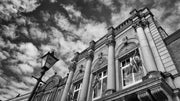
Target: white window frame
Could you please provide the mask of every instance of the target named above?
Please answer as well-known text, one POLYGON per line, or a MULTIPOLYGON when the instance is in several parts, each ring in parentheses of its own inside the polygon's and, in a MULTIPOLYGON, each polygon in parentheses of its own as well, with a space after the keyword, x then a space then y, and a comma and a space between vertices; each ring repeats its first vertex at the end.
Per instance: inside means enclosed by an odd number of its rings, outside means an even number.
MULTIPOLYGON (((123 69, 127 68, 131 65, 129 64, 125 65, 123 68, 122 63, 122 62, 126 60, 131 58, 133 56, 131 56, 122 61, 120 63, 121 77, 122 84, 121 82, 122 86, 122 90, 123 89, 130 87, 139 83, 142 82, 142 79, 141 79, 137 81, 135 81, 135 73, 132 73, 132 78, 133 82, 131 84, 127 85, 124 86, 124 82, 123 79, 124 81, 123 73, 123 69)), ((127 54, 132 52, 136 50, 138 50, 140 55, 140 59, 142 60, 140 52, 141 51, 137 48, 136 48, 131 51, 127 53, 127 54)), ((144 69, 143 65, 141 68, 144 69)), ((145 71, 143 70, 142 70, 143 72, 145 71)))
MULTIPOLYGON (((77 101, 78 101, 80 96, 82 86, 82 82, 79 82, 74 84, 73 97, 74 98, 74 97, 75 92, 80 91, 78 92, 77 101), (76 88, 77 84, 80 84, 79 88, 77 90, 76 88)), ((75 100, 73 98, 73 101, 75 100)))
POLYGON ((102 97, 103 94, 102 89, 103 85, 101 84, 103 84, 103 80, 106 79, 107 79, 107 69, 105 68, 103 69, 106 69, 99 72, 96 73, 98 74, 94 76, 96 76, 100 73, 101 73, 101 77, 97 79, 99 79, 101 83, 100 94, 101 95, 94 98, 94 89, 92 95, 92 99, 93 101, 102 97), (104 75, 104 73, 102 72, 106 71, 106 75, 104 75))

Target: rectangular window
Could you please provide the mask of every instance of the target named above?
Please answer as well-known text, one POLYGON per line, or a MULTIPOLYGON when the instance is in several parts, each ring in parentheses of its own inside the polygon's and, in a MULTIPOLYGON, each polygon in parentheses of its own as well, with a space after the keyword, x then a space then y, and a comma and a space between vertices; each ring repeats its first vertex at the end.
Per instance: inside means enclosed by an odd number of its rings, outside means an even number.
POLYGON ((78 82, 80 83, 76 83, 74 86, 73 97, 73 101, 78 101, 80 95, 79 95, 81 90, 82 82, 78 82))
POLYGON ((126 55, 124 56, 123 60, 120 61, 121 71, 122 83, 122 87, 125 88, 129 87, 142 81, 142 78, 144 74, 143 71, 142 60, 141 62, 140 55, 138 49, 136 49, 126 55))
POLYGON ((93 89, 93 100, 100 98, 103 94, 107 88, 107 70, 103 70, 103 71, 96 73, 96 75, 94 76, 95 80, 94 78, 93 89))

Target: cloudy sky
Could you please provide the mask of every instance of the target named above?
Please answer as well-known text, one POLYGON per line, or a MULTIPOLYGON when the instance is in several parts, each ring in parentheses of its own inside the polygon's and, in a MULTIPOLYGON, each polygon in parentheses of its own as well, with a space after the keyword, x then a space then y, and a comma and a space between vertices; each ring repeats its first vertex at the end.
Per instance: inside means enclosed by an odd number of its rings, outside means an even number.
POLYGON ((0 0, 0 100, 4 100, 15 97, 19 94, 24 94, 30 92, 35 84, 36 80, 30 77, 33 75, 38 76, 40 71, 41 63, 40 57, 45 53, 51 50, 55 50, 56 54, 56 57, 60 59, 46 74, 43 79, 44 80, 51 76, 56 72, 63 77, 68 72, 67 68, 72 57, 75 52, 80 52, 88 47, 89 41, 93 40, 97 40, 101 37, 105 35, 109 26, 113 26, 115 27, 122 22, 128 17, 130 16, 129 13, 132 9, 136 8, 137 9, 145 7, 149 7, 155 16, 155 17, 166 31, 169 35, 180 27, 180 0, 0 0))

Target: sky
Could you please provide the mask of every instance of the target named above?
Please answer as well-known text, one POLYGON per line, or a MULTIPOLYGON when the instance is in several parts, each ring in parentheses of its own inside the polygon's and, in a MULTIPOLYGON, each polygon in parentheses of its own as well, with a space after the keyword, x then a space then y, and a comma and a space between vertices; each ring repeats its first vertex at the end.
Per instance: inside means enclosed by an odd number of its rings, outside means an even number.
POLYGON ((97 40, 106 34, 107 34, 107 28, 111 26, 115 27, 118 25, 130 16, 129 12, 134 9, 138 9, 142 8, 147 7, 151 10, 155 18, 159 23, 165 30, 169 35, 175 31, 180 28, 180 0, 0 0, 0 100, 4 100, 15 97, 19 94, 24 94, 30 92, 34 86, 37 81, 30 76, 39 76, 42 64, 41 63, 42 59, 40 57, 49 51, 55 51, 55 55, 59 60, 45 75, 43 78, 44 82, 46 80, 56 72, 58 75, 65 76, 68 71, 68 66, 75 52, 80 52, 87 48, 91 40, 97 40))

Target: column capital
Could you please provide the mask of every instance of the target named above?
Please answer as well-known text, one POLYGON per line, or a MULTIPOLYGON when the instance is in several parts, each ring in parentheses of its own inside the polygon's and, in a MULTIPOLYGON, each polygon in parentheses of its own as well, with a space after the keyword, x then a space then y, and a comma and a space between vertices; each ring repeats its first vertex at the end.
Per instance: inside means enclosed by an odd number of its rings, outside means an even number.
POLYGON ((115 38, 110 37, 112 38, 107 38, 107 43, 105 44, 109 46, 110 45, 116 46, 115 45, 116 43, 115 38))
POLYGON ((86 55, 86 59, 93 59, 94 57, 94 51, 93 50, 89 50, 86 55))
POLYGON ((108 28, 108 36, 106 37, 107 39, 107 43, 106 43, 108 46, 111 45, 115 46, 116 41, 115 43, 115 37, 114 28, 112 26, 108 28))
POLYGON ((86 52, 86 57, 84 58, 89 59, 93 59, 94 57, 95 44, 95 41, 93 39, 89 44, 89 49, 87 53, 86 52))
POLYGON ((135 32, 137 28, 140 27, 144 29, 145 27, 149 27, 149 21, 146 19, 139 19, 139 20, 132 25, 132 26, 135 30, 135 32))
POLYGON ((94 40, 93 40, 89 43, 89 47, 91 51, 92 49, 94 52, 95 48, 95 44, 96 44, 94 40))
POLYGON ((79 53, 80 52, 76 52, 75 54, 74 52, 74 56, 72 60, 70 61, 74 62, 77 62, 78 61, 79 53))
POLYGON ((75 71, 76 70, 76 66, 77 62, 73 61, 75 62, 72 62, 68 68, 70 71, 75 71))

